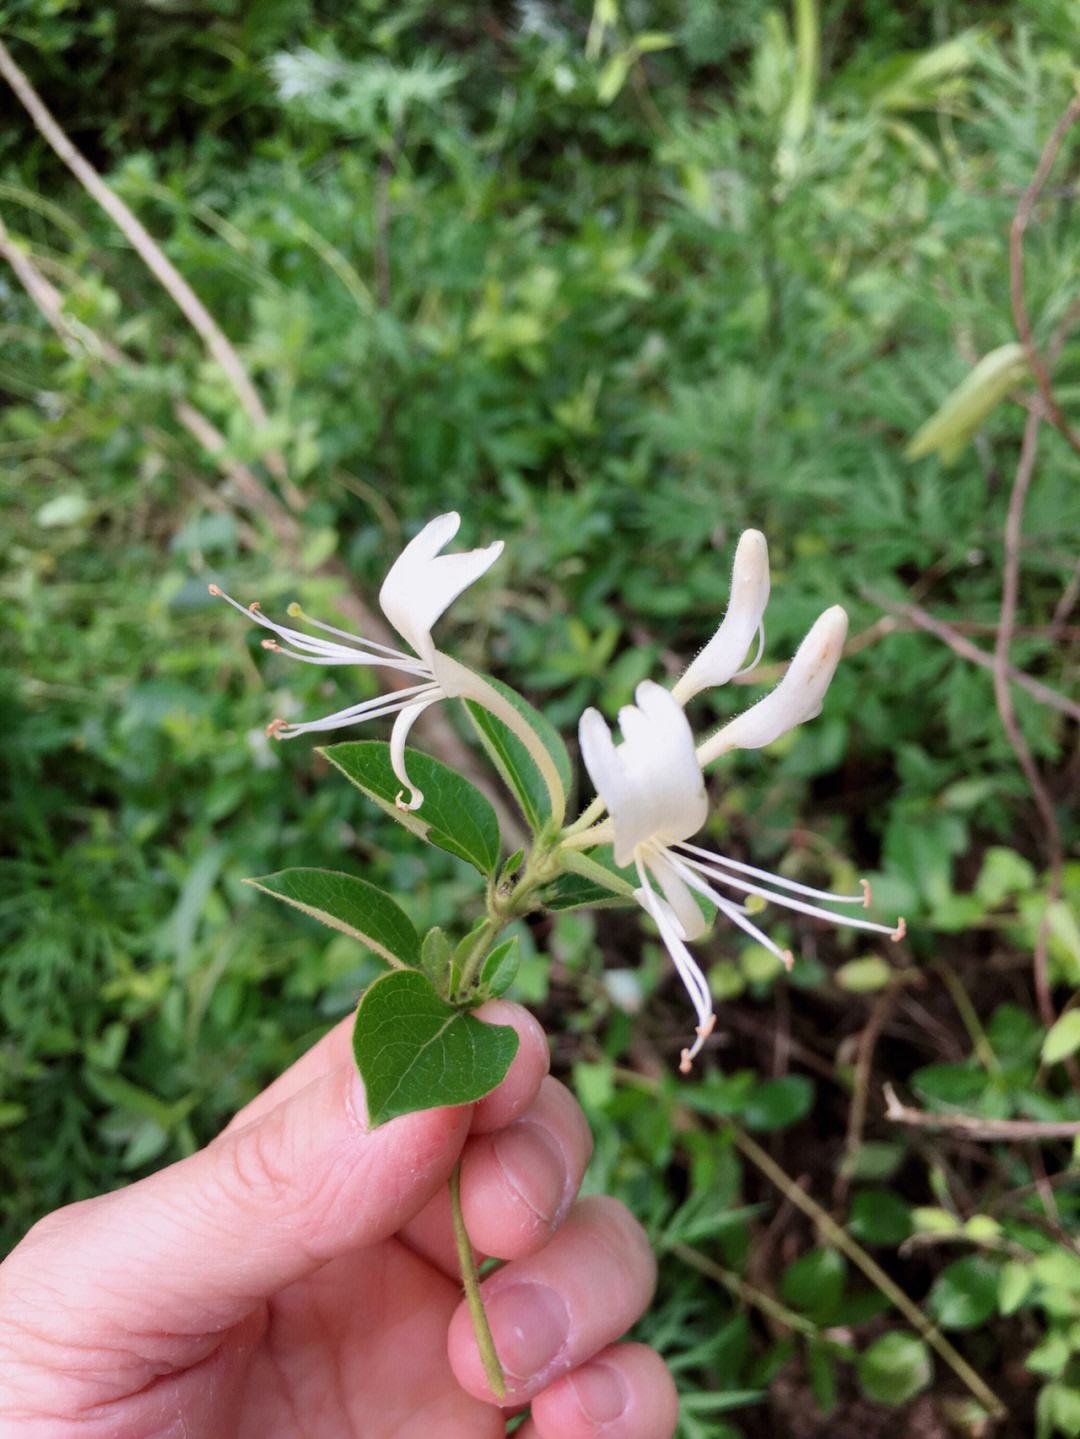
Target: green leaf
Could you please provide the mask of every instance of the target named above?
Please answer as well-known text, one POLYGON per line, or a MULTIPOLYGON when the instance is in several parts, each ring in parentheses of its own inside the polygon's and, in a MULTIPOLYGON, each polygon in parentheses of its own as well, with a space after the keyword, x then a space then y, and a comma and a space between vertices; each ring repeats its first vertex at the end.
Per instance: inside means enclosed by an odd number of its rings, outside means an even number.
POLYGON ((1042 1046, 1042 1061, 1047 1064, 1057 1063, 1073 1055, 1080 1046, 1080 1010, 1069 1010, 1056 1021, 1047 1034, 1042 1046))
POLYGON ((932 1361, 926 1344, 914 1334, 896 1331, 882 1336, 860 1356, 856 1368, 858 1382, 865 1396, 874 1402, 891 1406, 901 1406, 927 1388, 933 1377, 932 1361))
POLYGON ((892 970, 888 963, 879 956, 872 955, 848 961, 838 969, 835 976, 837 984, 851 993, 871 993, 886 987, 892 977, 892 970))
POLYGON ((747 1128, 760 1131, 771 1131, 781 1129, 800 1120, 809 1112, 813 1099, 813 1083, 803 1075, 791 1075, 757 1084, 754 1088, 742 1114, 747 1128))
POLYGON ((439 1106, 468 1104, 484 1096, 500 1084, 518 1049, 518 1035, 511 1027, 488 1025, 443 1000, 425 976, 414 970, 391 971, 374 982, 360 1000, 353 1035, 354 1056, 365 1087, 369 1120, 374 1127, 400 1115, 439 1106))
POLYGON ((904 452, 907 459, 912 461, 938 451, 945 466, 953 464, 995 408, 1017 384, 1031 376, 1023 346, 1012 341, 983 356, 963 380, 944 400, 932 417, 928 419, 912 438, 904 452))
POLYGON ((421 946, 420 967, 440 993, 449 994, 453 947, 451 941, 442 929, 437 926, 427 931, 423 938, 421 946))
POLYGON ((420 961, 420 941, 412 922, 399 905, 379 888, 356 876, 314 868, 294 868, 245 881, 255 888, 280 900, 363 943, 393 965, 417 966, 420 961))
POLYGON ((786 1302, 807 1313, 820 1323, 827 1323, 841 1298, 845 1283, 847 1266, 842 1256, 835 1249, 821 1248, 809 1252, 788 1266, 781 1279, 781 1294, 786 1302))
POLYGON ((380 808, 413 833, 475 866, 483 875, 493 874, 498 863, 500 835, 496 813, 487 798, 471 783, 447 765, 417 750, 406 750, 408 773, 425 797, 419 811, 400 810, 394 802, 402 787, 390 763, 389 745, 381 741, 351 741, 335 745, 319 751, 355 785, 376 802, 380 808))
POLYGON ((1031 1266, 1018 1260, 1009 1260, 1003 1266, 999 1277, 998 1296, 998 1310, 1003 1315, 1011 1315, 1019 1309, 1031 1292, 1035 1277, 1031 1266))
POLYGON ((910 1236, 913 1229, 910 1206, 890 1189, 870 1188, 859 1191, 852 1200, 848 1223, 852 1236, 865 1244, 895 1247, 910 1236))
POLYGON ((480 992, 486 997, 498 997, 504 994, 516 976, 520 960, 520 949, 517 935, 495 947, 484 960, 479 979, 480 992))
POLYGON ((927 1308, 942 1328, 957 1329, 972 1329, 984 1323, 996 1309, 1000 1267, 977 1254, 952 1262, 936 1279, 927 1299, 927 1308))
MULTIPOLYGON (((539 769, 523 743, 503 722, 475 701, 466 700, 465 708, 485 749, 501 776, 516 798, 531 829, 537 833, 551 817, 551 796, 539 769)), ((549 720, 506 684, 486 675, 485 680, 514 708, 534 731, 556 766, 565 793, 569 795, 573 775, 570 757, 560 736, 549 720)))
POLYGON ((987 849, 980 872, 975 882, 975 893, 986 906, 993 909, 1015 894, 1032 889, 1036 882, 1036 871, 1029 861, 1010 848, 993 846, 987 849))

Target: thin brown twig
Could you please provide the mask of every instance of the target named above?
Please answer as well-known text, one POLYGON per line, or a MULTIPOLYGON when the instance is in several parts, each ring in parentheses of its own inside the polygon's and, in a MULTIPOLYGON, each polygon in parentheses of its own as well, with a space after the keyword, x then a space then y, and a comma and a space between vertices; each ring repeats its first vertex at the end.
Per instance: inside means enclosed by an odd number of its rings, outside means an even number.
POLYGON ((1033 968, 1036 997, 1041 1019, 1049 1028, 1055 1018, 1048 974, 1049 915, 1060 894, 1064 860, 1060 831, 1053 802, 1017 720, 1007 671, 1010 644, 1018 605, 1023 513, 1037 458, 1040 416, 1031 410, 1026 419, 1018 465, 1011 490, 1004 533, 1004 571, 999 626, 995 644, 993 676, 995 700, 1006 735, 1029 786, 1044 829, 1050 872, 1046 903, 1036 939, 1033 968))
POLYGON ((1049 627, 1049 637, 1056 639, 1062 638, 1066 629, 1066 624, 1080 596, 1080 560, 1078 560, 1073 572, 1054 610, 1049 627))
POLYGON ((1035 345, 1024 292, 1024 236, 1039 197, 1060 150, 1065 135, 1080 116, 1080 95, 1075 95, 1060 118, 1045 146, 1031 181, 1023 193, 1014 215, 1009 234, 1010 292, 1014 321, 1046 410, 1046 416, 1075 452, 1080 456, 1080 438, 1068 423, 1055 396, 1048 367, 1035 345))
MULTIPOLYGON (((910 620, 912 624, 939 639, 962 658, 993 673, 995 666, 995 656, 964 637, 950 624, 915 604, 894 601, 868 589, 865 596, 894 613, 910 620)), ((1005 672, 1009 681, 1031 694, 1037 701, 1080 722, 1080 704, 1060 694, 1040 681, 1011 665, 1006 665, 1005 672)))
MULTIPOLYGON (((261 399, 236 350, 193 289, 124 201, 110 188, 61 127, 5 45, 0 40, 0 72, 23 105, 40 134, 96 202, 107 213, 192 326, 227 379, 247 417, 258 430, 267 427, 268 416, 261 399)), ((294 502, 301 498, 289 483, 283 456, 271 449, 265 456, 267 467, 283 487, 288 485, 294 502)))
POLYGON ((1048 1142, 1073 1139, 1080 1136, 1080 1121, 1044 1121, 984 1118, 976 1115, 931 1113, 905 1105, 900 1101, 892 1085, 887 1083, 882 1087, 886 1103, 885 1117, 892 1122, 910 1127, 961 1134, 968 1139, 990 1142, 1048 1142))
POLYGON ((838 1205, 844 1202, 850 1183, 850 1162, 860 1147, 866 1120, 874 1054, 881 1033, 898 1000, 901 985, 899 975, 875 998, 867 1022, 860 1031, 857 1043, 852 1092, 844 1148, 845 1163, 839 1167, 834 1188, 834 1200, 838 1205))

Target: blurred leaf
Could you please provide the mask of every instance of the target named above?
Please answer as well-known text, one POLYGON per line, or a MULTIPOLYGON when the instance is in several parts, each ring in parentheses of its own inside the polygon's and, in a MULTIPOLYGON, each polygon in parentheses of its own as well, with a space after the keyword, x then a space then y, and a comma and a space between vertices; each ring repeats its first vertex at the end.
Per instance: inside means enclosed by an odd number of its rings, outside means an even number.
POLYGON ((927 1300, 928 1310, 941 1327, 948 1329, 972 1329, 984 1323, 996 1309, 1000 1267, 980 1255, 963 1257, 949 1264, 935 1280, 927 1300))
POLYGON ((804 1075, 791 1075, 765 1081, 755 1086, 742 1112, 743 1119, 748 1129, 768 1132, 785 1128, 803 1118, 809 1113, 814 1098, 814 1085, 804 1075))
POLYGON ((1055 1064, 1067 1058, 1080 1049, 1080 1010, 1073 1009, 1067 1012, 1059 1018, 1048 1032, 1042 1046, 1042 1061, 1047 1064, 1055 1064))
POLYGON ((859 1358, 856 1370, 860 1387, 867 1398, 874 1402, 896 1407, 906 1403, 928 1387, 933 1379, 932 1360, 926 1344, 913 1334, 893 1331, 876 1340, 859 1358))
POLYGON ((905 450, 906 459, 916 460, 937 452, 945 466, 953 465, 991 413, 1013 388, 1027 378, 1029 373, 1025 352, 1019 343, 1009 343, 985 355, 966 378, 943 402, 935 413, 915 434, 905 450))

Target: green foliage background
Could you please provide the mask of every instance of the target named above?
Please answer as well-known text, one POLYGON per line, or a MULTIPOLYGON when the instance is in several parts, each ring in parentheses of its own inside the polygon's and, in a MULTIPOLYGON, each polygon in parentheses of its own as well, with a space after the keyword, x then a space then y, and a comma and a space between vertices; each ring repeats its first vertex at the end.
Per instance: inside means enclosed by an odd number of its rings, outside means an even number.
MULTIPOLYGON (((145 222, 239 348, 271 412, 270 434, 255 434, 169 299, 7 96, 0 148, 0 214, 82 326, 122 347, 131 363, 103 365, 92 340, 62 344, 3 267, 0 753, 6 770, 0 878, 0 1190, 8 1243, 46 1209, 125 1181, 191 1150, 349 1007, 377 965, 358 945, 277 910, 240 882, 296 864, 352 869, 392 890, 418 925, 466 932, 478 883, 466 866, 397 832, 298 742, 271 749, 261 729, 274 713, 328 710, 330 693, 370 694, 362 675, 297 674, 265 653, 205 586, 334 616, 337 557, 369 599, 405 534, 437 511, 460 508, 468 542, 508 539, 495 579, 454 607, 452 652, 513 682, 567 732, 587 702, 613 713, 643 675, 673 671, 703 643, 724 609, 733 541, 751 523, 769 534, 774 575, 766 661, 785 659, 819 609, 840 600, 867 641, 843 663, 820 719, 764 754, 740 757, 715 776, 712 839, 744 857, 839 884, 870 872, 882 913, 906 913, 909 942, 880 952, 806 925, 788 931, 800 958, 790 982, 728 931, 709 943, 722 1037, 699 1078, 673 1081, 687 1007, 654 942, 620 914, 568 914, 525 931, 516 995, 537 1009, 598 1133, 591 1183, 624 1196, 665 1251, 661 1294, 642 1330, 673 1362, 684 1394, 683 1436, 984 1433, 963 1384, 734 1147, 732 1123, 766 1134, 768 1151, 931 1314, 1012 1411, 996 1434, 1080 1434, 1080 1230, 1070 1145, 998 1146, 898 1129, 883 1119, 883 1080, 922 1107, 988 1116, 1080 1121, 1080 1100, 1060 1062, 1044 1064, 1030 973, 1047 863, 1038 820, 994 706, 990 677, 926 633, 879 624, 889 604, 913 600, 990 650, 1000 602, 1003 522, 1025 412, 1005 402, 954 466, 903 460, 905 442, 984 353, 1011 340, 1006 226, 1076 80, 1080 23, 1070 0, 823 5, 817 74, 789 16, 753 0, 612 4, 192 0, 189 4, 3 0, 2 35, 64 127, 145 222), (279 444, 298 492, 303 553, 287 556, 173 418, 179 398, 200 405, 247 463, 279 444), (671 1246, 688 1244, 728 1277, 705 1279, 671 1246), (870 1021, 879 1029, 867 1073, 856 1068, 870 1021)), ((1080 542, 1077 456, 1047 426, 1026 515, 1016 666, 1076 695, 1077 615, 1050 629, 1080 542)), ((1080 983, 1076 727, 1016 689, 1019 720, 1058 804, 1068 859, 1049 952, 1058 1010, 1080 983)), ((1028 302, 1042 340, 1075 297, 1077 144, 1069 141, 1028 237, 1028 302)), ((1076 344, 1057 369, 1058 399, 1078 412, 1076 344)), ((746 703, 741 688, 716 697, 718 716, 746 703)))

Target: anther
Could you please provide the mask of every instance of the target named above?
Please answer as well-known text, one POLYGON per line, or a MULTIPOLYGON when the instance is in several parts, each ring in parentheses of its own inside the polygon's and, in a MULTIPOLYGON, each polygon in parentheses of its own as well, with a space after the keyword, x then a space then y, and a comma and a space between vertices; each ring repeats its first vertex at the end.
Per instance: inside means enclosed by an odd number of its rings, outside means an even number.
POLYGON ((897 927, 890 935, 890 940, 895 943, 903 939, 906 934, 906 920, 902 915, 898 921, 897 927))
POLYGON ((217 584, 212 583, 208 585, 208 591, 211 596, 216 597, 221 597, 223 592, 217 584))
POLYGON ((278 642, 269 638, 261 640, 261 646, 265 649, 275 652, 281 652, 281 647, 278 642))
POLYGON ((697 1026, 695 1031, 699 1039, 702 1043, 710 1037, 714 1030, 717 1022, 715 1013, 711 1013, 704 1024, 697 1026))
POLYGON ((865 878, 861 878, 859 882, 862 888, 863 894, 863 904, 864 908, 870 908, 872 901, 872 889, 870 881, 865 878))
POLYGON ((792 950, 788 949, 782 952, 781 957, 785 970, 790 972, 794 964, 794 955, 792 950))
POLYGON ((287 727, 287 721, 282 718, 276 718, 269 723, 266 727, 265 732, 268 737, 272 739, 280 739, 282 730, 287 727))
POLYGON ((257 600, 249 603, 248 608, 249 612, 257 612, 261 610, 261 605, 257 600))
POLYGON ((689 1048, 684 1048, 681 1052, 679 1067, 679 1072, 684 1075, 690 1074, 692 1070, 692 1060, 689 1048))

